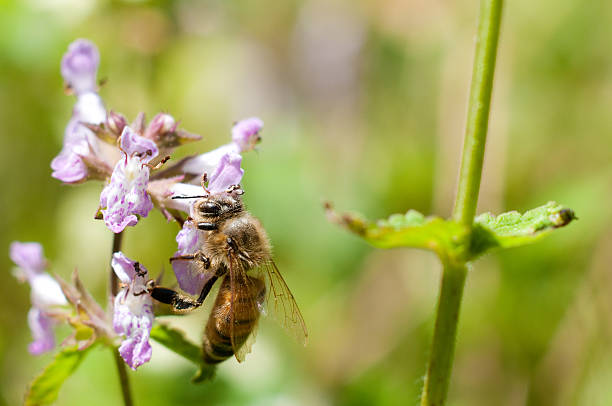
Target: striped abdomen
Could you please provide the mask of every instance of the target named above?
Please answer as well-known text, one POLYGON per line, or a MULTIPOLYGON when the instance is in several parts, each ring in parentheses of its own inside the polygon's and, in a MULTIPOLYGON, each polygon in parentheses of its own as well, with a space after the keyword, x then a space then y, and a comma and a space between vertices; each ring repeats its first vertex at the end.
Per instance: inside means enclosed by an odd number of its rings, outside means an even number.
POLYGON ((260 312, 257 304, 265 293, 265 283, 257 278, 248 277, 250 286, 239 286, 234 294, 235 302, 232 310, 232 293, 229 273, 224 278, 206 326, 203 341, 203 353, 204 363, 213 364, 221 362, 234 355, 231 340, 231 313, 234 312, 234 340, 237 350, 243 345, 257 324, 260 312))

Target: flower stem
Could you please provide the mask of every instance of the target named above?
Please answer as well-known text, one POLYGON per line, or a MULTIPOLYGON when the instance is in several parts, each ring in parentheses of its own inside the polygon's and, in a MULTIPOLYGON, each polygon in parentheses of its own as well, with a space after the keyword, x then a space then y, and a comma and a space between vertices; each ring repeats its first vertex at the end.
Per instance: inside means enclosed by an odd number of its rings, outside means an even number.
POLYGON ((456 333, 462 296, 467 270, 466 264, 460 265, 445 265, 442 278, 432 348, 421 400, 421 406, 440 406, 444 404, 449 384, 454 354, 456 333))
MULTIPOLYGON (((467 227, 468 232, 461 243, 466 247, 470 241, 472 224, 476 211, 483 164, 495 64, 503 0, 481 0, 481 5, 474 64, 461 168, 455 205, 452 218, 467 227)), ((444 262, 432 347, 421 400, 421 406, 441 406, 445 403, 451 375, 460 307, 467 271, 467 264, 460 258, 452 258, 444 262)))
MULTIPOLYGON (((113 355, 117 369, 122 392, 123 400, 125 406, 133 406, 133 402, 130 389, 129 378, 127 374, 127 370, 125 364, 116 347, 112 347, 113 355)), ((110 306, 113 306, 115 297, 119 289, 119 281, 111 265, 109 283, 109 292, 110 306)), ((122 242, 123 232, 113 234, 113 242, 111 254, 111 261, 114 253, 120 251, 122 242)))
MULTIPOLYGON (((119 290, 119 281, 117 276, 113 270, 111 265, 109 277, 109 296, 111 300, 111 307, 112 305, 113 299, 117 294, 119 290)), ((118 233, 113 233, 113 241, 111 255, 111 260, 112 262, 112 257, 115 252, 119 252, 121 250, 121 246, 123 237, 123 232, 118 233)))
POLYGON ((470 228, 476 211, 483 164, 494 72, 503 0, 481 0, 480 17, 477 36, 476 50, 468 108, 467 123, 464 141, 462 161, 455 205, 453 212, 453 218, 470 228))
POLYGON ((133 402, 127 372, 124 361, 121 357, 117 349, 113 347, 112 349, 119 376, 122 392, 124 406, 133 406, 133 402))

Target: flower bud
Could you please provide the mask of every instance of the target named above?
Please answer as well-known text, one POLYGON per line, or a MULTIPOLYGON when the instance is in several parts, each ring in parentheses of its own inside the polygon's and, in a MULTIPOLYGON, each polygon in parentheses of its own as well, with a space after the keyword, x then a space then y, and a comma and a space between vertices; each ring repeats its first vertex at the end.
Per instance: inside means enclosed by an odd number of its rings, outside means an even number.
POLYGON ((127 124, 126 118, 122 115, 111 110, 107 118, 107 124, 108 130, 112 133, 117 137, 120 136, 124 128, 127 124))
POLYGON ((201 136, 189 133, 183 130, 177 129, 178 125, 176 121, 171 115, 164 113, 158 113, 152 120, 144 132, 144 137, 155 141, 159 148, 165 150, 174 148, 189 142, 197 141, 201 139, 201 136))
POLYGON ((152 120, 147 128, 145 132, 145 137, 154 140, 158 140, 163 137, 164 134, 170 132, 175 132, 177 124, 175 120, 171 115, 164 113, 158 113, 152 120))

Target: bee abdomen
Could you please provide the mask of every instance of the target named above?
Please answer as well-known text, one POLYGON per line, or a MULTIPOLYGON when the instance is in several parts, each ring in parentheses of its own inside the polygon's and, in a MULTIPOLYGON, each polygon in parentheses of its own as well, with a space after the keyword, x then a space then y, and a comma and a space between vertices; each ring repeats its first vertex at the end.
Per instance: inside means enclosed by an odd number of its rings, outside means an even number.
MULTIPOLYGON (((203 358, 205 363, 212 364, 220 363, 235 354, 232 346, 231 311, 231 303, 232 295, 230 281, 230 275, 226 275, 221 286, 206 326, 203 342, 203 358)), ((234 340, 237 350, 244 344, 256 325, 259 317, 259 310, 257 306, 257 302, 265 288, 263 282, 257 279, 248 277, 252 284, 252 289, 243 289, 235 293, 234 308, 234 340)))

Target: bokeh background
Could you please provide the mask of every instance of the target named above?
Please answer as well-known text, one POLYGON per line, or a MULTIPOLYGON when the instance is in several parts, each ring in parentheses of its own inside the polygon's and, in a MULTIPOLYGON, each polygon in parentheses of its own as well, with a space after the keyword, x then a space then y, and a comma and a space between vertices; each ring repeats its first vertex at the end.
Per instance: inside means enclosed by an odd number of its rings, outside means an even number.
MULTIPOLYGON (((132 118, 141 110, 151 117, 161 109, 180 119, 184 128, 204 136, 203 141, 179 150, 177 156, 209 150, 228 141, 233 121, 256 114, 266 122, 261 146, 244 157, 246 204, 264 223, 273 241, 277 262, 300 305, 310 331, 310 346, 301 349, 272 322, 263 321, 254 351, 243 365, 232 359, 221 366, 216 381, 197 386, 190 383, 193 365, 155 344, 153 360, 131 375, 136 405, 408 405, 418 401, 432 333, 440 266, 432 253, 409 250, 378 251, 326 221, 321 203, 328 198, 341 210, 357 210, 374 219, 411 208, 448 217, 452 207, 463 132, 478 10, 478 1, 373 0, 207 1, 0 0, 0 249, 7 253, 10 241, 41 241, 56 273, 66 278, 75 267, 96 297, 104 303, 111 241, 110 231, 93 219, 102 185, 64 186, 50 176, 49 162, 59 152, 74 98, 63 95, 59 62, 69 43, 79 37, 90 38, 101 51, 100 77, 109 79, 100 92, 107 106, 132 118)), ((505 6, 479 211, 527 210, 553 199, 575 209, 580 220, 535 245, 488 256, 475 263, 467 279, 448 405, 612 405, 612 275, 612 113, 612 2, 569 0, 514 0, 505 6)), ((27 383, 53 356, 32 357, 27 351, 29 288, 13 279, 8 255, 0 255, 0 405, 19 405, 27 383)), ((63 387, 57 405, 113 405, 121 403, 116 371, 108 349, 95 349, 63 387)), ((158 274, 175 250, 176 224, 168 224, 156 210, 125 234, 124 252, 158 274)), ((207 314, 207 309, 169 320, 198 342, 207 314)), ((173 284, 173 272, 166 272, 166 283, 173 284)), ((58 331, 60 341, 69 330, 58 331)))

